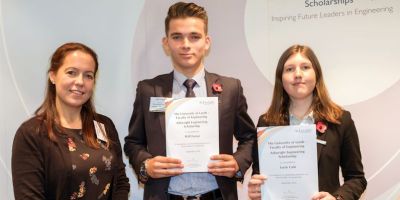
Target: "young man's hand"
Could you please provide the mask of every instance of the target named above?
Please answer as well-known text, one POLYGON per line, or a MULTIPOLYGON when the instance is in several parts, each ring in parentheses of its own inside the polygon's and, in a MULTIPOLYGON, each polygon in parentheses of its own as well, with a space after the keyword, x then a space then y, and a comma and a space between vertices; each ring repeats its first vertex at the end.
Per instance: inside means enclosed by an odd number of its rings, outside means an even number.
POLYGON ((146 163, 146 170, 148 175, 153 178, 161 178, 179 175, 183 173, 182 171, 183 165, 179 159, 172 158, 161 156, 157 156, 155 157, 147 160, 146 163))
POLYGON ((208 166, 208 171, 214 175, 219 176, 225 176, 231 178, 236 174, 239 169, 239 167, 236 160, 235 159, 232 155, 224 154, 221 154, 217 155, 213 155, 211 158, 211 160, 215 160, 217 162, 210 163, 208 166))

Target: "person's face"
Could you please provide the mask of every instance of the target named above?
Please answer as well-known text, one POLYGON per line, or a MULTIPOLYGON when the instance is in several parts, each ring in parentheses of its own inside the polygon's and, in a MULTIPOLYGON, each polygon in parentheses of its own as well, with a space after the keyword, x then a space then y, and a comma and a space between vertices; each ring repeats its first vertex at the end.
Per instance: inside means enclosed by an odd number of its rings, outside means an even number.
POLYGON ((163 38, 163 45, 168 54, 170 55, 175 69, 181 72, 194 72, 199 69, 203 64, 203 58, 210 46, 210 40, 209 36, 205 32, 205 24, 203 20, 199 18, 193 17, 182 18, 172 19, 169 23, 169 31, 166 37, 163 38))
POLYGON ((310 60, 305 57, 299 53, 289 56, 289 59, 285 62, 282 77, 283 86, 292 101, 312 98, 313 93, 316 83, 316 75, 314 69, 310 60))
POLYGON ((49 77, 51 82, 55 84, 56 92, 56 105, 57 109, 80 109, 84 103, 86 103, 92 95, 95 82, 95 62, 90 54, 85 53, 81 51, 75 51, 68 53, 64 59, 63 63, 56 72, 53 71, 49 72, 49 77))

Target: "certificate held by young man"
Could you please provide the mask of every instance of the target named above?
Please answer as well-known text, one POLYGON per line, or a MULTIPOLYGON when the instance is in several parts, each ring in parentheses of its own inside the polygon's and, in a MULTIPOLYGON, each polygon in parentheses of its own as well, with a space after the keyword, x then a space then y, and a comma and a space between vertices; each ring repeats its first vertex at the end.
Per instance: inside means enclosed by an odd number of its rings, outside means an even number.
POLYGON ((260 173, 267 176, 267 180, 262 186, 261 191, 263 200, 299 200, 310 199, 318 190, 317 148, 316 129, 315 125, 299 125, 297 126, 288 126, 262 127, 258 128, 258 146, 260 173))
POLYGON ((218 103, 218 97, 197 97, 195 98, 188 98, 176 99, 168 103, 165 111, 166 129, 166 149, 167 157, 177 158, 181 160, 184 166, 183 171, 186 172, 208 172, 207 164, 211 162, 210 156, 219 154, 219 136, 218 103))

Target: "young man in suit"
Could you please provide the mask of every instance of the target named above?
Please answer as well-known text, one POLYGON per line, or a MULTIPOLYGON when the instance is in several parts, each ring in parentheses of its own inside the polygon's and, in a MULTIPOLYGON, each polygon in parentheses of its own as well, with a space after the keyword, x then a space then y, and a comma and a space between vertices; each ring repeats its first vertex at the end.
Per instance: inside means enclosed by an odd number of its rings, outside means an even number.
POLYGON ((236 181, 241 180, 252 162, 252 149, 256 141, 256 131, 253 123, 247 112, 247 104, 239 80, 210 73, 205 70, 203 60, 210 47, 211 40, 207 33, 208 18, 205 9, 193 3, 178 2, 170 7, 165 22, 166 35, 163 39, 164 48, 171 58, 174 71, 168 74, 164 74, 148 80, 143 80, 138 83, 133 112, 129 125, 129 134, 125 139, 124 149, 140 181, 145 184, 144 199, 238 199, 236 181), (174 98, 191 97, 210 97, 217 96, 219 104, 219 155, 212 156, 211 160, 217 161, 208 165, 208 173, 182 173, 183 164, 179 159, 166 157, 165 112, 149 112, 150 97, 170 97, 174 98), (233 136, 238 140, 238 149, 233 153, 233 136))

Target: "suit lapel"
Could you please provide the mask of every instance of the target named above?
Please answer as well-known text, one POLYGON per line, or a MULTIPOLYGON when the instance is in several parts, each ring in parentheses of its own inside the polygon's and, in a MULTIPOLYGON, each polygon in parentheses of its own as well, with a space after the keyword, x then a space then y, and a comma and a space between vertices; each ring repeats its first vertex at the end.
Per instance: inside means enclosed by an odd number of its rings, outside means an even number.
MULTIPOLYGON (((329 134, 330 134, 331 130, 330 131, 329 126, 325 131, 324 133, 320 133, 320 132, 316 130, 317 132, 317 139, 319 140, 326 141, 326 135, 329 134)), ((321 144, 317 142, 317 164, 319 161, 321 153, 326 145, 329 145, 327 144, 321 144)), ((290 125, 290 123, 285 123, 287 124, 283 124, 286 125, 290 125)), ((287 115, 288 116, 289 116, 288 112, 287 115)))
POLYGON ((206 85, 207 93, 207 97, 211 97, 214 96, 214 95, 211 88, 213 83, 216 81, 217 81, 218 77, 213 74, 211 74, 206 71, 205 72, 206 85))
POLYGON ((205 77, 207 93, 207 97, 218 97, 218 107, 219 119, 221 119, 221 114, 222 94, 218 93, 215 93, 212 88, 212 86, 214 83, 218 83, 221 84, 219 81, 219 76, 215 74, 210 73, 206 71, 205 72, 205 77))
POLYGON ((207 97, 211 97, 218 96, 218 94, 214 94, 213 90, 212 89, 212 84, 218 82, 218 78, 219 79, 217 75, 209 73, 206 70, 205 73, 205 77, 207 93, 207 97))
MULTIPOLYGON (((156 83, 154 87, 155 91, 155 96, 158 97, 168 97, 168 98, 172 97, 173 79, 173 71, 166 76, 162 77, 159 82, 156 83)), ((159 118, 162 132, 165 136, 165 112, 160 112, 159 114, 159 118)))
MULTIPOLYGON (((331 132, 329 128, 327 129, 326 129, 324 133, 321 133, 317 131, 317 139, 321 140, 322 141, 326 141, 326 135, 331 133, 329 132, 331 132)), ((320 158, 321 153, 326 145, 329 145, 326 143, 327 144, 323 144, 317 143, 317 151, 318 163, 320 158)))
MULTIPOLYGON (((222 93, 217 93, 213 91, 212 85, 215 83, 222 84, 219 79, 219 76, 215 74, 210 73, 206 71, 205 72, 205 79, 206 83, 207 97, 218 97, 218 113, 219 129, 220 132, 221 128, 221 122, 222 116, 221 117, 222 110, 221 112, 222 106, 222 93)), ((222 145, 219 145, 219 151, 221 152, 222 145)), ((219 138, 220 143, 221 142, 221 138, 219 138)), ((218 135, 221 136, 221 134, 218 135)))

